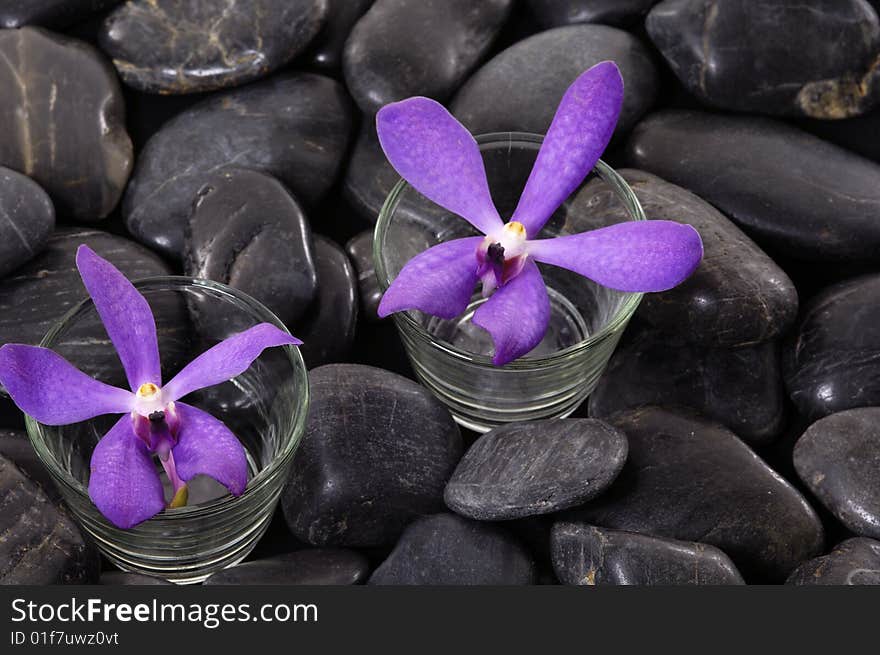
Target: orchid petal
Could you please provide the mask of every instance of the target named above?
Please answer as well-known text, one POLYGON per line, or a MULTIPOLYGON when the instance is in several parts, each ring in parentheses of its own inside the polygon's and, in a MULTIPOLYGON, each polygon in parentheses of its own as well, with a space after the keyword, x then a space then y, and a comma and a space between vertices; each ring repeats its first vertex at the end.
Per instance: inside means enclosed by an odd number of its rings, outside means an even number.
POLYGON ((478 278, 476 252, 484 237, 468 237, 444 242, 418 254, 405 265, 383 296, 378 309, 378 315, 383 318, 394 312, 409 310, 419 310, 431 315, 446 319, 454 318, 462 313, 470 302, 478 278))
POLYGON ((172 452, 178 475, 182 480, 187 481, 200 474, 209 476, 225 486, 233 495, 238 496, 244 491, 247 483, 247 464, 245 452, 241 444, 232 432, 220 421, 204 411, 183 403, 176 403, 175 407, 180 420, 177 445, 173 448, 172 452))
POLYGON ((107 385, 80 371, 58 354, 48 349, 22 344, 7 344, 0 348, 0 382, 18 407, 39 422, 49 425, 62 425, 80 422, 103 414, 126 413, 131 410, 135 397, 132 392, 107 385))
POLYGON ((545 240, 529 241, 527 245, 528 253, 538 261, 568 269, 593 280, 601 285, 625 292, 648 292, 665 291, 679 284, 692 274, 699 264, 704 252, 699 234, 692 226, 671 221, 652 220, 624 222, 582 233, 545 240))
POLYGON ((492 297, 477 309, 472 319, 475 324, 487 330, 491 335, 495 345, 495 353, 492 361, 496 366, 501 366, 524 355, 536 347, 542 340, 548 327, 550 316, 550 308, 549 299, 543 279, 535 263, 528 259, 521 273, 496 290, 492 297))
POLYGON ((194 391, 227 381, 246 371, 252 363, 266 348, 284 345, 301 345, 302 342, 283 330, 268 323, 262 323, 226 339, 201 354, 184 367, 162 390, 162 397, 165 402, 174 401, 194 391))
POLYGON ((92 299, 109 337, 118 353, 132 390, 137 390, 142 384, 151 383, 161 386, 161 369, 155 321, 148 302, 122 273, 108 261, 100 257, 86 245, 82 245, 77 249, 76 263, 85 286, 92 299))
POLYGON ((503 224, 493 203, 489 189, 482 157, 474 137, 439 102, 423 97, 414 97, 386 105, 377 114, 377 130, 380 143, 388 160, 397 172, 414 188, 433 202, 464 218, 484 234, 489 234, 501 228, 503 224))
POLYGON ((123 416, 98 443, 91 457, 89 488, 89 495, 96 506, 107 519, 119 528, 126 529, 138 524, 156 515, 165 508, 163 487, 151 455, 145 443, 136 436, 130 416, 123 416))
POLYGON ((623 101, 623 80, 614 62, 606 61, 597 64, 579 76, 568 89, 562 99, 542 144, 535 163, 511 220, 523 223, 530 238, 536 236, 553 213, 582 182, 591 171, 613 135, 623 101))

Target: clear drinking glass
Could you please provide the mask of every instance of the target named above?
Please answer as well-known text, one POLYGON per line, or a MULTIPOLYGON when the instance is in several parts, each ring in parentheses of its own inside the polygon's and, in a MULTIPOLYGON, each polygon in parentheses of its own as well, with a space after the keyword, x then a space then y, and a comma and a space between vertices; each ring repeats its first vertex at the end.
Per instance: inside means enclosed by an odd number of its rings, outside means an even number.
MULTIPOLYGON (((76 520, 102 553, 119 568, 182 583, 200 582, 210 574, 245 559, 268 526, 287 476, 293 454, 303 433, 308 406, 308 379, 302 357, 295 347, 268 348, 247 371, 232 380, 187 396, 184 400, 225 422, 245 447, 249 470, 246 491, 235 498, 216 482, 200 476, 190 483, 189 506, 165 511, 128 531, 116 528, 101 515, 88 497, 89 463, 94 446, 119 417, 109 415, 73 425, 56 427, 43 425, 27 417, 27 430, 36 452, 49 471, 76 520)), ((156 319, 164 380, 168 380, 189 360, 232 334, 264 321, 285 329, 279 319, 255 299, 222 284, 180 277, 164 277, 139 280, 134 285, 147 298, 156 319)), ((73 308, 46 336, 40 345, 53 349, 82 370, 107 383, 126 387, 124 372, 90 299, 73 308)), ((157 460, 157 471, 170 488, 157 460)))
MULTIPOLYGON (((539 264, 551 301, 551 323, 543 342, 529 354, 499 369, 491 363, 492 342, 488 334, 469 320, 484 300, 476 289, 470 305, 458 319, 443 320, 414 311, 397 313, 393 316, 416 375, 450 410, 460 425, 481 432, 509 422, 569 416, 595 387, 625 327, 640 302, 642 294, 614 291, 561 268, 539 264)), ((479 234, 463 219, 434 204, 401 179, 386 199, 376 226, 373 246, 376 275, 384 292, 408 260, 420 252, 443 241, 479 234)), ((624 215, 630 220, 646 220, 640 204, 625 181, 601 160, 584 183, 550 219, 538 238, 573 234, 615 223, 624 215)), ((542 136, 522 133, 494 133, 478 137, 494 202, 505 220, 512 214, 539 150, 542 136)))

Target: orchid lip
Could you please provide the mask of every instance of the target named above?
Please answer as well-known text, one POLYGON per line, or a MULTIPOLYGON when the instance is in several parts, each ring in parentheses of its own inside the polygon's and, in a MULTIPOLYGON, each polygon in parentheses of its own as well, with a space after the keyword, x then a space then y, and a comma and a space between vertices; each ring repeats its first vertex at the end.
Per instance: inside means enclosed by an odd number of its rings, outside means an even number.
POLYGON ((512 221, 505 224, 497 233, 486 236, 486 248, 493 246, 500 246, 505 259, 511 259, 525 253, 527 237, 525 226, 521 223, 516 221, 512 221))
POLYGON ((490 262, 497 265, 503 264, 504 258, 504 247, 500 242, 490 243, 487 249, 487 257, 490 262))
POLYGON ((149 450, 159 456, 160 460, 165 460, 172 447, 176 444, 180 426, 180 422, 174 402, 169 402, 166 407, 150 412, 147 416, 135 410, 131 414, 132 428, 134 432, 146 445, 149 450))
POLYGON ((486 236, 477 249, 478 274, 483 284, 483 294, 485 298, 493 291, 518 275, 522 270, 528 257, 527 248, 527 237, 526 230, 522 223, 511 221, 495 234, 486 236))

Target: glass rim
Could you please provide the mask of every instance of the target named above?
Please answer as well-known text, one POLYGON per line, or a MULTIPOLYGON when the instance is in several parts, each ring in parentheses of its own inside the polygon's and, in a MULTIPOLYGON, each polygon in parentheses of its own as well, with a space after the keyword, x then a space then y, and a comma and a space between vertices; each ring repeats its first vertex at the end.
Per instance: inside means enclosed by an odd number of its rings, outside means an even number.
MULTIPOLYGON (((549 355, 516 360, 504 366, 505 369, 533 369, 554 364, 558 360, 567 358, 588 349, 613 336, 628 322, 636 310, 644 293, 618 292, 625 295, 625 299, 612 317, 601 329, 578 342, 549 355)), ((373 261, 377 279, 383 294, 391 284, 382 255, 383 238, 400 197, 411 185, 401 177, 387 196, 380 211, 373 235, 373 261)), ((465 351, 447 342, 437 339, 428 332, 415 317, 411 310, 392 314, 397 326, 407 328, 428 344, 454 357, 470 363, 495 368, 490 357, 465 351)), ((603 180, 610 183, 614 191, 624 202, 631 220, 638 221, 647 220, 640 202, 627 182, 609 165, 599 158, 592 170, 603 180)), ((539 134, 523 132, 492 132, 474 136, 479 145, 502 142, 542 143, 544 137, 539 134)))
MULTIPOLYGON (((296 402, 292 408, 295 413, 293 423, 283 440, 283 450, 274 457, 271 462, 251 479, 240 496, 234 496, 228 493, 198 505, 177 508, 172 512, 163 512, 149 519, 149 523, 164 521, 178 521, 216 512, 229 506, 239 504, 265 487, 282 467, 288 464, 303 435, 309 406, 309 390, 307 369, 299 349, 292 345, 284 345, 297 385, 296 402)), ((151 276, 132 280, 132 284, 139 289, 153 285, 168 285, 181 288, 206 288, 241 302, 256 314, 261 322, 269 322, 289 333, 283 322, 268 308, 250 295, 224 284, 209 280, 184 276, 151 276)), ((28 437, 40 461, 49 471, 54 481, 82 497, 89 498, 88 489, 59 464, 57 460, 45 447, 44 428, 48 427, 24 413, 28 437)), ((37 345, 50 349, 59 333, 81 314, 94 307, 94 301, 87 296, 62 315, 37 345)))

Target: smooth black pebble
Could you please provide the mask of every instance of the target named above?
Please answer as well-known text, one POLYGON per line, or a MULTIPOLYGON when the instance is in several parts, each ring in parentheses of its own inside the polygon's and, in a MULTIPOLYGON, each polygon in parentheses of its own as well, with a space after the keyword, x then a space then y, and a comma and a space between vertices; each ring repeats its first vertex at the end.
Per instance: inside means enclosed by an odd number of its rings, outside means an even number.
POLYGON ((557 105, 570 84, 583 72, 599 62, 611 60, 618 64, 625 82, 626 91, 616 133, 625 134, 653 103, 658 90, 658 73, 650 52, 635 36, 613 27, 586 24, 562 27, 544 31, 517 42, 491 59, 474 73, 456 94, 450 106, 452 113, 474 134, 504 131, 516 131, 545 134, 555 113, 557 105))
POLYGON ((880 47, 880 22, 875 11, 864 0, 776 0, 772 2, 755 2, 751 0, 717 0, 713 2, 695 2, 691 0, 666 0, 653 8, 646 19, 647 32, 674 72, 691 93, 707 104, 727 110, 828 119, 838 119, 860 114, 874 107, 880 97, 876 56, 880 47))
POLYGON ((733 349, 714 348, 674 342, 674 337, 632 322, 589 400, 590 416, 605 418, 621 410, 648 405, 656 405, 689 407, 724 424, 749 443, 756 445, 766 444, 779 435, 785 425, 786 394, 781 370, 779 343, 773 342, 733 349))
POLYGON ((237 169, 225 169, 207 177, 196 195, 187 231, 184 271, 189 276, 217 281, 242 291, 264 304, 291 328, 305 312, 315 296, 317 288, 317 275, 311 231, 303 208, 286 187, 272 176, 256 171, 237 169))
POLYGON ((308 208, 318 201, 333 183, 347 146, 352 120, 350 102, 342 86, 331 79, 316 74, 296 73, 276 76, 268 80, 211 96, 166 123, 148 142, 138 158, 137 165, 123 201, 123 213, 127 228, 136 239, 167 256, 182 259, 184 251, 184 235, 192 204, 207 175, 226 167, 248 168, 274 175, 308 208))
POLYGON ((327 364, 345 361, 354 343, 358 319, 357 276, 347 255, 335 242, 321 235, 314 236, 315 265, 317 273, 317 292, 313 302, 296 328, 295 335, 303 341, 300 351, 309 370, 327 364))
POLYGON ((799 326, 786 345, 783 357, 785 381, 792 400, 806 418, 813 420, 829 414, 856 407, 880 406, 880 273, 856 278, 828 287, 811 299, 804 309, 799 326))
POLYGON ((802 586, 807 585, 832 585, 836 586, 849 585, 880 585, 880 541, 866 538, 850 538, 837 545, 829 554, 807 561, 797 568, 787 580, 786 584, 802 586))
MULTIPOLYGON (((637 197, 646 215, 652 220, 669 220, 691 225, 700 233, 705 253, 697 270, 685 281, 668 292, 644 294, 636 316, 671 336, 709 347, 735 347, 762 343, 778 337, 789 329, 797 318, 798 294, 788 275, 744 233, 712 205, 690 192, 649 173, 633 169, 619 169, 618 173, 623 177, 637 197)), ((616 193, 601 179, 594 179, 581 188, 564 205, 552 221, 564 221, 568 232, 582 232, 631 219, 616 193)))
POLYGON ((0 278, 34 257, 44 248, 50 237, 55 225, 55 211, 51 200, 44 190, 35 182, 29 178, 8 168, 0 167, 0 278))
POLYGON ((283 66, 306 48, 322 27, 327 11, 327 0, 228 0, 224 2, 193 2, 189 0, 130 0, 106 17, 99 36, 101 47, 110 55, 124 83, 143 91, 168 94, 193 93, 240 85, 259 78, 283 66))
POLYGON ((627 447, 626 437, 620 430, 595 419, 557 419, 512 424, 496 428, 481 436, 469 449, 458 465, 445 489, 445 500, 448 507, 459 514, 479 520, 511 519, 554 512, 577 505, 597 496, 610 486, 619 473, 626 459, 627 447))
POLYGON ((734 564, 720 549, 707 544, 682 541, 623 531, 600 528, 581 523, 560 522, 554 526, 551 538, 552 557, 555 574, 564 585, 736 585, 745 584, 734 564))
POLYGON ((581 23, 596 23, 616 25, 629 25, 644 17, 659 0, 525 0, 525 4, 545 28, 581 23))
POLYGON ((809 427, 796 443, 793 454, 794 465, 799 477, 828 510, 850 530, 860 536, 880 538, 880 406, 847 410, 821 419, 809 427))
POLYGON ((722 211, 760 245, 799 260, 829 262, 872 260, 880 253, 880 165, 780 121, 757 117, 713 114, 695 111, 665 110, 648 116, 635 128, 627 146, 627 163, 692 191, 722 211))
POLYGON ((23 474, 9 459, 0 454, 0 584, 11 585, 87 584, 97 580, 99 564, 98 552, 83 537, 75 523, 59 505, 49 499, 40 487, 23 474))
POLYGON ((305 549, 274 557, 246 562, 213 574, 203 583, 207 585, 353 585, 365 582, 370 572, 369 562, 365 556, 352 549, 305 549))
POLYGON ((314 369, 309 373, 311 398, 307 425, 282 498, 284 516, 295 537, 314 545, 376 546, 394 543, 407 523, 415 517, 443 510, 443 490, 462 453, 462 436, 447 409, 427 391, 415 382, 381 369, 351 364, 332 364, 314 369))
POLYGON ((366 320, 371 322, 380 320, 377 314, 378 306, 383 295, 374 269, 373 248, 373 230, 368 230, 358 234, 347 242, 346 251, 355 269, 357 275, 360 304, 362 315, 366 320))
POLYGON ((391 554, 375 571, 368 582, 372 585, 527 585, 535 582, 536 574, 532 557, 519 541, 503 528, 449 514, 438 514, 417 519, 407 527, 391 554))
POLYGON ((113 68, 95 48, 84 42, 34 27, 25 28, 0 31, 0 55, 6 65, 0 67, 0 86, 6 90, 0 97, 0 120, 5 127, 4 138, 0 139, 0 164, 31 177, 49 193, 60 217, 93 223, 107 216, 118 203, 130 174, 133 162, 133 147, 126 129, 123 96, 113 68))
POLYGON ((61 497, 48 469, 38 457, 31 443, 27 434, 24 430, 10 429, 0 429, 0 454, 10 460, 24 474, 39 485, 45 494, 53 501, 59 501, 61 497))
POLYGON ((384 105, 413 96, 427 96, 444 102, 488 49, 506 18, 512 4, 512 0, 483 0, 475 4, 472 0, 377 0, 354 27, 345 43, 343 65, 347 87, 364 113, 372 116, 384 105))
POLYGON ((714 422, 693 415, 661 408, 643 408, 618 414, 609 421, 625 432, 630 445, 628 460, 620 476, 605 494, 570 513, 571 519, 610 529, 629 531, 686 541, 697 541, 718 547, 734 561, 747 580, 755 582, 782 582, 798 564, 822 552, 824 536, 822 525, 814 510, 797 490, 774 471, 730 431, 714 422))
POLYGON ((109 8, 122 2, 122 0, 4 0, 0 6, 0 28, 19 28, 26 25, 39 25, 56 29, 63 28, 75 23, 86 19, 92 14, 109 8))

